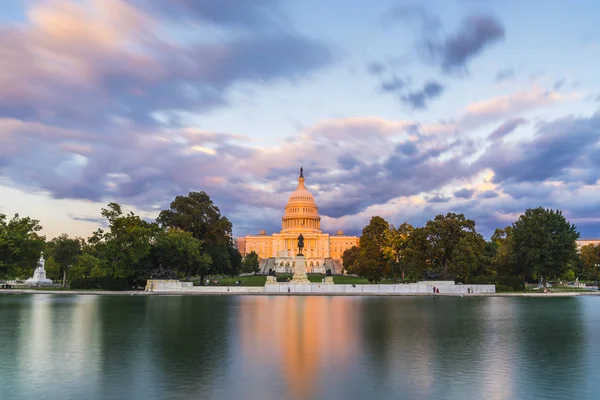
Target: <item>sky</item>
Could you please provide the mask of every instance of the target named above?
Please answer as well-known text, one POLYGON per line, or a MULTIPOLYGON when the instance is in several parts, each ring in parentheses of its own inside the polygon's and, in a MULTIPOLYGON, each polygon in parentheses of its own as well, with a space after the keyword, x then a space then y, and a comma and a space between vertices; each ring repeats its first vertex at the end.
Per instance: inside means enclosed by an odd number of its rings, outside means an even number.
POLYGON ((150 220, 177 196, 204 190, 233 225, 234 236, 280 231, 282 212, 302 166, 308 187, 316 197, 324 231, 357 234, 377 214, 398 225, 405 221, 419 227, 440 213, 464 213, 484 236, 515 221, 529 207, 559 208, 585 237, 600 237, 600 24, 600 1, 445 0, 421 2, 381 0, 318 1, 314 0, 7 0, 0 2, 0 213, 38 218, 48 239, 63 233, 85 237, 105 225, 100 212, 109 202, 116 202, 150 220))

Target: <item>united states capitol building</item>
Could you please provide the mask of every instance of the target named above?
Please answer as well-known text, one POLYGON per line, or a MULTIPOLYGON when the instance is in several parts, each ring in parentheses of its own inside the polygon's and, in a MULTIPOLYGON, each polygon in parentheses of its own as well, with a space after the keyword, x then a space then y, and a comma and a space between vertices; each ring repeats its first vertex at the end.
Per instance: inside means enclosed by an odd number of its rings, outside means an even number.
POLYGON ((342 256, 344 251, 359 244, 359 238, 355 236, 346 236, 343 231, 339 230, 333 235, 321 231, 321 220, 314 197, 306 187, 302 169, 301 168, 297 187, 288 200, 282 220, 282 231, 268 235, 266 231, 261 230, 258 235, 235 238, 236 246, 243 256, 253 251, 259 255, 261 272, 267 272, 272 269, 279 273, 294 273, 295 258, 298 253, 298 237, 301 233, 304 238, 304 246, 303 253, 306 259, 306 273, 324 273, 329 269, 334 275, 342 272, 342 256))

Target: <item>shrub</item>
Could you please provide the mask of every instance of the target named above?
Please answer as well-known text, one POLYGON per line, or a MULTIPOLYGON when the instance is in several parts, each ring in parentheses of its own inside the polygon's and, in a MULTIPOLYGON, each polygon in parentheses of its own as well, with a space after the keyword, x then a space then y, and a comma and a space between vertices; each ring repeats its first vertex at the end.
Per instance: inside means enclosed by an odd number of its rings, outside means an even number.
MULTIPOLYGON (((117 278, 106 276, 107 277, 84 278, 73 279, 70 284, 70 289, 96 289, 112 291, 123 291, 136 289, 143 282, 138 282, 132 278, 117 278)), ((144 282, 142 286, 146 283, 144 282)))
POLYGON ((524 290, 524 282, 520 277, 516 276, 503 276, 480 276, 470 277, 465 280, 465 284, 496 284, 496 291, 521 291, 524 290), (503 287, 503 290, 500 290, 499 287, 503 287))

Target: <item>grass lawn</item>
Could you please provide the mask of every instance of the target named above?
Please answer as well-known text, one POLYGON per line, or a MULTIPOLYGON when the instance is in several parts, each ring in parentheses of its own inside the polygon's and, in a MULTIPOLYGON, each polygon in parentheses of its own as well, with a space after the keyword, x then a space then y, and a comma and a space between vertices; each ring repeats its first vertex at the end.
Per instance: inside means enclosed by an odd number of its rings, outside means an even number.
MULTIPOLYGON (((594 291, 592 290, 588 290, 588 289, 572 287, 560 286, 554 286, 547 289, 551 292, 585 292, 594 291)), ((526 291, 526 292, 531 293, 543 293, 543 289, 536 289, 528 287, 526 291)))
POLYGON ((218 283, 222 286, 236 286, 236 281, 242 281, 241 286, 264 286, 266 282, 266 276, 262 275, 257 275, 253 276, 241 276, 229 278, 221 278, 218 283))
POLYGON ((367 284, 369 283, 367 279, 365 278, 361 278, 357 277, 340 275, 336 275, 335 277, 334 275, 334 283, 337 284, 367 284))
MULTIPOLYGON (((236 281, 242 281, 241 286, 264 286, 266 282, 266 276, 262 275, 257 275, 253 276, 242 276, 222 278, 218 281, 221 286, 236 286, 236 281)), ((341 275, 334 275, 333 279, 335 284, 367 284, 369 283, 367 279, 358 277, 341 275)), ((321 283, 325 275, 316 275, 310 274, 307 275, 310 282, 315 283, 321 283)), ((283 278, 292 278, 292 274, 280 274, 276 276, 280 279, 283 278)), ((379 284, 392 284, 392 280, 381 280, 379 284)))

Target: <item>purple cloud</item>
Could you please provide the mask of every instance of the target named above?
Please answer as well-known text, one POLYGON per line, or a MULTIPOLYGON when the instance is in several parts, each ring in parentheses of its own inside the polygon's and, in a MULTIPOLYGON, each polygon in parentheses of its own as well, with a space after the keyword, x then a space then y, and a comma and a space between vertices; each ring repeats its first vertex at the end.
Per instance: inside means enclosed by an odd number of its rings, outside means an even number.
POLYGON ((505 38, 505 31, 503 25, 492 16, 475 15, 465 18, 462 22, 458 31, 454 34, 441 41, 427 40, 425 45, 425 49, 430 60, 437 64, 446 72, 461 71, 465 71, 467 63, 487 47, 505 38))
POLYGON ((266 24, 273 24, 272 16, 279 13, 278 6, 281 0, 221 0, 217 1, 203 0, 188 0, 166 1, 140 0, 125 0, 137 7, 150 10, 157 15, 170 18, 188 20, 198 20, 219 25, 232 25, 245 27, 254 29, 258 29, 262 27, 266 24))
POLYGON ((394 76, 388 80, 382 81, 380 87, 382 91, 387 92, 397 92, 404 89, 407 85, 406 81, 396 76, 394 76))
MULTIPOLYGON (((282 79, 299 79, 332 62, 333 54, 324 44, 283 29, 265 31, 258 29, 250 33, 236 35, 234 31, 224 39, 193 41, 188 44, 174 45, 166 34, 160 35, 168 26, 158 15, 150 14, 127 3, 115 2, 73 3, 70 8, 58 0, 33 5, 31 14, 37 16, 23 27, 4 27, 0 40, 0 54, 5 62, 0 78, 9 83, 0 87, 0 116, 39 121, 46 124, 71 128, 93 126, 103 129, 100 135, 104 137, 115 126, 130 125, 157 126, 156 114, 184 111, 201 113, 226 104, 225 92, 240 83, 257 81, 267 83, 282 79), (57 60, 62 60, 64 68, 55 67, 57 60)), ((165 3, 159 7, 191 7, 220 23, 234 22, 260 14, 266 18, 271 14, 264 8, 272 2, 271 1, 243 2, 236 8, 230 0, 209 5, 205 2, 165 3)))
POLYGON ((479 194, 477 197, 483 199, 489 199, 494 198, 499 196, 498 193, 493 190, 488 190, 479 194))
POLYGON ((508 135, 514 131, 517 127, 526 123, 527 121, 522 118, 516 118, 509 120, 504 123, 494 130, 493 132, 489 134, 488 139, 491 140, 497 140, 502 138, 508 135))
POLYGON ((401 100, 412 108, 415 109, 425 109, 427 102, 436 98, 442 95, 444 88, 440 83, 433 81, 429 81, 424 84, 423 88, 415 92, 410 92, 401 96, 401 100))
MULTIPOLYGON (((541 205, 568 209, 575 221, 598 213, 600 206, 595 183, 600 176, 599 146, 600 116, 572 117, 539 124, 533 137, 504 143, 500 140, 526 121, 517 117, 525 111, 575 98, 536 87, 531 90, 470 103, 456 120, 431 123, 370 117, 355 117, 322 121, 300 128, 296 135, 268 148, 252 146, 244 135, 201 130, 184 125, 181 111, 198 115, 227 105, 228 93, 245 83, 269 84, 283 80, 294 81, 307 78, 336 59, 326 44, 281 28, 273 16, 281 13, 278 0, 208 2, 204 1, 156 2, 133 0, 125 2, 88 2, 94 13, 76 1, 67 9, 52 0, 34 5, 36 18, 18 27, 4 26, 0 40, 0 54, 6 62, 0 76, 7 84, 0 87, 0 176, 23 189, 48 191, 55 198, 83 199, 104 202, 110 199, 148 211, 165 206, 176 196, 192 190, 205 190, 243 233, 255 233, 258 228, 277 229, 283 206, 295 185, 299 166, 304 166, 308 184, 317 198, 322 217, 330 221, 329 230, 339 222, 347 232, 359 232, 369 216, 395 209, 419 225, 439 213, 463 211, 486 230, 505 225, 526 208, 541 205), (172 24, 202 24, 223 33, 219 39, 199 36, 178 44, 166 33, 172 24), (471 135, 493 121, 505 121, 485 139, 471 135), (460 187, 491 189, 475 195, 478 190, 460 187), (483 176, 487 176, 484 186, 478 186, 483 176)), ((481 17, 448 38, 430 41, 435 62, 445 70, 457 71, 505 34, 499 23, 481 17)), ((433 80, 412 88, 408 78, 384 81, 382 88, 414 108, 423 108, 446 91, 443 84, 433 80)), ((429 14, 414 9, 394 18, 411 18, 431 33, 440 30, 429 14)), ((380 78, 391 71, 374 64, 369 71, 380 78)), ((70 216, 74 219, 88 220, 86 216, 70 216)))
POLYGON ((446 203, 450 201, 451 200, 450 198, 443 195, 444 194, 437 193, 427 199, 428 202, 431 203, 446 203))
MULTIPOLYGON (((591 165, 596 158, 596 147, 600 142, 600 114, 596 114, 590 118, 579 118, 569 117, 541 124, 537 128, 537 135, 531 140, 515 144, 496 145, 493 149, 488 149, 478 162, 494 170, 495 174, 494 182, 513 181, 542 181, 548 179, 559 179, 568 182, 579 179, 573 175, 573 169, 583 165, 591 165)), ((592 171, 586 180, 594 183, 600 176, 600 172, 592 171)))
POLYGON ((379 62, 375 61, 374 61, 367 64, 367 72, 372 75, 376 75, 377 76, 382 74, 385 70, 385 65, 379 62))
POLYGON ((454 192, 454 196, 458 198, 468 199, 472 197, 475 191, 471 189, 464 188, 454 192))
POLYGON ((515 74, 515 73, 514 69, 510 68, 506 68, 506 69, 499 70, 496 75, 496 82, 500 82, 508 80, 513 78, 515 74))

